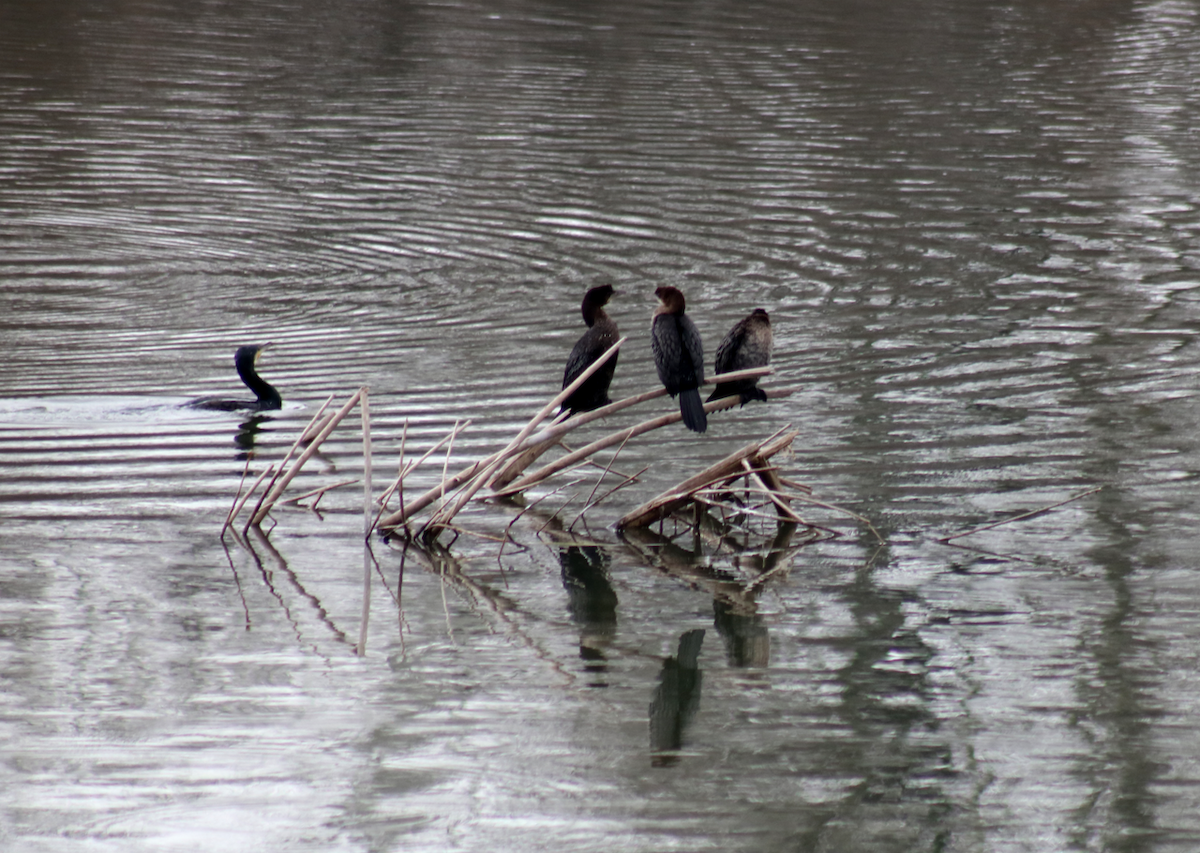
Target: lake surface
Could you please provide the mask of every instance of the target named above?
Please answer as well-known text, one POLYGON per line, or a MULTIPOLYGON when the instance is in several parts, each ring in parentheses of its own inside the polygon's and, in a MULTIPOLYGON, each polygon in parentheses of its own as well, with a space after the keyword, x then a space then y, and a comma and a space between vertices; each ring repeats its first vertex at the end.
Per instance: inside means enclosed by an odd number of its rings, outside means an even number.
MULTIPOLYGON (((1197 335, 1200 323, 1200 8, 1185 2, 620 2, 51 3, 0 2, 0 675, 0 848, 24 851, 1193 851, 1200 848, 1200 461, 1197 335), (655 387, 648 332, 657 284, 680 286, 711 358, 724 332, 755 306, 770 311, 776 338, 772 387, 793 395, 712 416, 705 436, 668 426, 597 457, 623 474, 647 471, 576 520, 602 472, 586 468, 532 490, 526 503, 473 503, 435 549, 364 540, 362 484, 331 490, 314 509, 278 507, 265 535, 219 536, 241 481, 280 461, 319 406, 369 386, 375 497, 408 460, 471 421, 405 481, 408 496, 507 443, 558 389, 586 288, 608 281, 619 290, 609 309, 625 335, 613 398, 655 387), (874 525, 817 505, 797 507, 828 533, 813 541, 764 521, 695 536, 681 522, 621 536, 612 526, 623 513, 729 453, 789 425, 800 431, 782 474, 874 525), (271 340, 259 370, 284 393, 284 410, 255 417, 179 407, 198 395, 248 396, 231 368, 237 346, 271 340)), ((322 446, 288 496, 363 476, 357 413, 322 446)), ((662 398, 579 430, 573 445, 672 409, 662 398)))

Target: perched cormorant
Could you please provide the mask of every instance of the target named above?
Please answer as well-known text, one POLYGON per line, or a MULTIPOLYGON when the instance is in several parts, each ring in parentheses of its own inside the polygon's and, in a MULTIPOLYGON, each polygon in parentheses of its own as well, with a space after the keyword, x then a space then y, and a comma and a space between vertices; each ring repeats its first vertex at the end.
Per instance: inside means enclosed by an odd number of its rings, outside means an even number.
MULTIPOLYGON (((616 323, 608 316, 603 307, 616 292, 610 284, 590 288, 585 295, 581 307, 583 319, 588 328, 575 344, 568 358, 561 387, 566 388, 620 338, 616 323)), ((594 410, 611 402, 608 396, 608 391, 615 369, 619 353, 615 353, 606 364, 595 372, 562 403, 562 411, 568 411, 572 414, 594 410)))
POLYGON ((277 410, 281 408, 282 402, 279 392, 256 373, 255 366, 259 354, 272 344, 268 343, 261 345, 248 345, 239 347, 235 354, 234 363, 237 371, 244 384, 256 395, 257 399, 253 401, 205 398, 186 404, 190 407, 211 410, 229 411, 244 410, 277 410))
POLYGON ((652 322, 651 337, 652 349, 659 378, 672 398, 678 394, 683 423, 692 431, 703 433, 706 429, 706 416, 698 389, 703 382, 703 359, 701 338, 693 322, 685 314, 685 298, 681 291, 672 286, 659 286, 655 292, 661 303, 655 310, 652 322))
MULTIPOLYGON (((765 366, 769 363, 773 345, 773 337, 768 314, 762 308, 757 308, 736 324, 723 340, 716 351, 715 370, 718 374, 765 366)), ((767 401, 766 393, 757 387, 758 377, 733 382, 719 383, 708 399, 710 401, 727 396, 740 395, 741 405, 753 399, 767 401)))

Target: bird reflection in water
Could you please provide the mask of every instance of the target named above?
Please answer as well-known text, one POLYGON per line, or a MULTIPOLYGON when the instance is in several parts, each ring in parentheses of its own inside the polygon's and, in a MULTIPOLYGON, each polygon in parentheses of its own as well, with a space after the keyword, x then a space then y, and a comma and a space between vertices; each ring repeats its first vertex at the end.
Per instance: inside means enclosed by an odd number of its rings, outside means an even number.
POLYGON ((252 416, 247 420, 239 425, 238 431, 234 438, 234 442, 238 450, 235 458, 240 461, 253 458, 254 454, 256 439, 264 421, 272 419, 269 416, 258 414, 252 416))
POLYGON ((652 753, 652 765, 656 767, 672 766, 679 761, 678 750, 682 747, 684 733, 699 708, 702 674, 698 666, 698 660, 705 632, 704 628, 684 632, 679 641, 677 655, 664 661, 660 675, 660 681, 653 694, 649 708, 650 745, 652 753))
MULTIPOLYGON (((756 595, 761 583, 752 582, 740 595, 714 595, 714 624, 725 645, 728 663, 736 667, 768 667, 770 660, 770 638, 768 629, 757 610, 756 595)), ((765 551, 750 549, 732 555, 732 563, 740 576, 758 579, 769 577, 779 569, 786 569, 792 553, 790 545, 797 528, 795 523, 780 523, 773 540, 765 551)), ((726 537, 722 546, 730 547, 737 543, 726 537)))
MULTIPOLYGON (((615 634, 617 620, 616 611, 618 599, 609 578, 608 567, 612 557, 597 545, 571 545, 559 549, 559 555, 563 585, 568 597, 568 606, 572 619, 580 627, 580 656, 585 662, 585 670, 595 678, 608 671, 607 659, 604 650, 615 634)), ((603 680, 594 680, 588 684, 594 687, 608 686, 603 680)))
POLYGON ((736 667, 768 667, 770 658, 770 637, 769 632, 760 615, 751 608, 740 607, 726 599, 714 598, 714 624, 724 643, 727 659, 730 665, 736 667))

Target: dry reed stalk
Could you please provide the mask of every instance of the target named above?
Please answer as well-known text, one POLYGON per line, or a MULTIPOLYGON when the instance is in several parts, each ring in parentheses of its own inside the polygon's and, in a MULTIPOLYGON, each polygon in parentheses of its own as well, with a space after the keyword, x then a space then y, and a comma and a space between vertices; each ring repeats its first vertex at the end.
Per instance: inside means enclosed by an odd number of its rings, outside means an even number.
MULTIPOLYGON (((496 495, 511 495, 523 491, 604 448, 623 442, 638 435, 681 421, 681 413, 674 411, 607 435, 534 471, 510 483, 504 488, 497 490, 496 495)), ((735 395, 704 404, 706 413, 729 409, 739 404, 740 399, 735 395)), ((790 395, 792 390, 769 391, 767 395, 773 399, 790 395)), ((725 375, 737 376, 748 371, 742 371, 725 375)))
MULTIPOLYGON (((281 505, 296 504, 309 498, 315 496, 319 498, 329 491, 359 482, 360 481, 356 478, 325 486, 312 490, 296 497, 291 498, 277 502, 281 505)), ((315 510, 316 501, 312 506, 315 510)))
POLYGON ((246 455, 246 460, 236 493, 225 521, 222 527, 221 534, 229 527, 240 498, 243 486, 248 476, 251 461, 253 457, 252 453, 246 455))
POLYGON ((272 462, 259 476, 244 497, 233 507, 224 527, 222 529, 222 537, 226 529, 230 529, 237 516, 261 483, 275 472, 275 466, 272 462))
POLYGON ((758 457, 753 457, 749 459, 743 459, 741 465, 748 475, 760 483, 771 501, 776 507, 780 519, 795 523, 803 523, 802 519, 795 513, 783 497, 782 485, 774 469, 768 466, 765 460, 758 457))
MULTIPOLYGON (((263 496, 256 505, 253 515, 258 512, 270 491, 294 454, 311 432, 314 426, 323 415, 333 399, 332 394, 319 408, 310 420, 304 429, 289 449, 283 460, 279 465, 274 476, 265 488, 263 496)), ((247 524, 243 530, 243 534, 251 525, 247 524)))
POLYGON ((312 423, 302 432, 299 441, 300 443, 304 444, 312 440, 327 424, 333 414, 326 414, 318 423, 312 423))
MULTIPOLYGON (((399 454, 398 471, 398 475, 396 483, 396 490, 398 494, 399 505, 403 508, 404 500, 403 485, 404 461, 404 457, 406 446, 406 441, 409 421, 406 417, 403 430, 399 454)), ((381 506, 380 515, 385 510, 387 501, 385 500, 381 506)), ((374 523, 378 524, 379 516, 377 515, 374 523)))
MULTIPOLYGON (((665 395, 665 389, 656 389, 617 402, 588 413, 570 418, 532 436, 528 435, 529 425, 509 446, 474 463, 447 480, 445 489, 452 490, 479 477, 481 486, 487 482, 480 473, 496 471, 503 460, 536 449, 541 443, 546 445, 521 465, 515 466, 518 473, 562 435, 593 420, 629 406, 665 395)), ((377 527, 382 530, 393 530, 436 501, 442 492, 438 486, 377 522, 377 527)), ((586 454, 577 452, 567 461, 560 460, 540 470, 537 479, 523 478, 521 488, 508 487, 497 491, 498 495, 514 494, 551 475, 570 467, 586 454)), ((548 412, 557 406, 608 359, 611 348, 573 383, 556 396, 529 424, 535 427, 548 412)), ((757 377, 772 373, 772 367, 762 367, 727 373, 707 381, 757 377)), ((682 419, 676 412, 635 427, 634 435, 682 419)), ((622 431, 589 446, 588 453, 623 441, 626 433, 622 431)), ((707 404, 706 412, 731 408, 740 401, 734 396, 707 404)), ((768 398, 782 398, 791 395, 792 389, 767 391, 768 398)), ((479 489, 473 485, 463 501, 464 505, 479 489)), ((498 482, 503 475, 493 473, 491 482, 498 482)), ((613 347, 619 347, 627 338, 621 338, 613 347)), ((422 529, 428 530, 437 523, 431 522, 422 529)), ((500 468, 505 479, 509 471, 500 468)))
POLYGON ((573 531, 574 526, 583 516, 586 511, 598 505, 617 491, 627 486, 636 481, 639 476, 649 469, 650 466, 646 466, 635 474, 631 475, 623 475, 623 480, 593 501, 590 496, 583 508, 572 521, 570 525, 566 528, 568 532, 573 531))
POLYGON ((589 503, 592 499, 623 449, 627 442, 622 442, 605 467, 600 475, 597 479, 596 483, 584 504, 589 503))
MULTIPOLYGON (((764 459, 768 458, 791 444, 800 431, 785 428, 764 440, 750 443, 700 472, 628 513, 617 522, 617 530, 633 527, 643 527, 666 518, 678 508, 689 502, 693 493, 725 479, 740 476, 742 460, 756 455, 764 459)), ((733 401, 738 402, 737 396, 715 402, 733 401)))
MULTIPOLYGON (((363 457, 363 482, 364 486, 363 507, 364 538, 369 537, 373 520, 372 515, 372 450, 370 424, 369 390, 364 385, 360 401, 360 408, 362 427, 363 457)), ((367 584, 369 590, 369 576, 367 584)))
POLYGON ((787 486, 805 493, 811 495, 813 490, 811 486, 780 476, 780 482, 787 486))
POLYGON ((361 387, 326 424, 296 461, 288 470, 270 489, 247 524, 247 528, 260 525, 286 487, 299 472, 307 460, 316 453, 321 444, 359 401, 366 389, 361 387))
MULTIPOLYGON (((579 427, 634 405, 664 396, 668 392, 663 388, 657 388, 622 399, 590 412, 578 414, 531 437, 532 446, 524 449, 497 472, 487 485, 498 493, 514 480, 533 462, 557 443, 562 436, 579 427)), ((706 380, 704 384, 710 384, 716 381, 735 381, 741 379, 759 377, 773 373, 773 368, 768 366, 731 372, 706 380)))
POLYGON ((397 477, 381 496, 378 500, 379 508, 367 532, 368 537, 375 528, 381 516, 387 509, 387 504, 392 494, 399 491, 401 505, 403 505, 403 491, 402 482, 406 473, 404 462, 404 456, 408 425, 408 419, 406 418, 403 429, 399 456, 397 477))
MULTIPOLYGON (((710 490, 702 490, 689 495, 690 502, 727 510, 737 515, 746 515, 776 521, 781 521, 778 514, 767 513, 755 507, 739 505, 717 499, 718 494, 710 490)), ((794 522, 787 519, 784 523, 796 524, 805 522, 794 522)), ((765 506, 765 503, 757 506, 765 506)))
POLYGON ((452 440, 472 422, 468 420, 459 425, 457 421, 454 429, 428 450, 418 459, 407 466, 397 479, 398 487, 401 491, 401 508, 381 520, 377 519, 375 527, 382 530, 392 530, 401 524, 405 524, 412 515, 440 498, 443 486, 451 490, 462 482, 486 460, 477 462, 435 487, 413 501, 414 509, 403 504, 402 489, 403 479, 445 443, 452 440))
MULTIPOLYGON (((785 499, 801 499, 791 493, 774 490, 768 487, 758 486, 748 486, 736 491, 751 495, 762 495, 765 499, 759 504, 764 506, 770 502, 771 495, 777 495, 785 499)), ((727 483, 716 482, 705 488, 697 490, 696 494, 710 495, 714 498, 720 499, 732 492, 727 483)), ((802 520, 796 521, 790 519, 782 519, 785 523, 808 524, 802 520)))
MULTIPOLYGON (((367 638, 369 625, 371 587, 371 573, 373 557, 370 552, 369 541, 364 543, 364 563, 362 601, 359 636, 355 651, 356 656, 364 657, 366 652, 367 638)), ((370 498, 369 492, 367 496, 366 524, 370 523, 370 514, 369 510, 370 498)))
POLYGON ((627 337, 621 337, 571 383, 563 389, 539 411, 496 457, 493 461, 483 468, 450 503, 439 508, 423 528, 423 532, 434 532, 446 525, 485 484, 500 464, 521 446, 538 425, 566 400, 573 392, 617 354, 627 337))
POLYGON ((1071 496, 1063 500, 986 525, 939 539, 940 542, 947 543, 954 539, 963 537, 988 530, 1002 525, 1032 517, 1055 508, 1059 507, 1095 493, 1103 489, 1103 486, 1097 486, 1080 493, 1071 496))
POLYGON ((458 431, 458 421, 456 418, 455 428, 452 430, 444 461, 439 499, 444 498, 446 491, 446 482, 447 478, 449 461, 452 455, 454 439, 458 431))

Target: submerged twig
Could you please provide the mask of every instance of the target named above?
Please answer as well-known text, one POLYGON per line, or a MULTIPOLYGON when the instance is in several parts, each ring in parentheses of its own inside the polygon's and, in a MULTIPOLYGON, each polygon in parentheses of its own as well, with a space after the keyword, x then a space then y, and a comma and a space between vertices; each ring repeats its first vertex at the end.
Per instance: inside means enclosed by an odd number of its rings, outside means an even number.
POLYGON ((855 519, 865 525, 876 538, 881 545, 886 541, 877 530, 869 519, 857 513, 838 505, 813 498, 809 495, 803 494, 793 494, 793 499, 800 500, 806 503, 845 514, 855 519))
POLYGON ((1002 525, 1032 517, 1103 490, 1103 486, 1097 486, 1057 502, 992 523, 950 536, 939 538, 940 542, 947 543, 952 540, 988 530, 1002 525))

